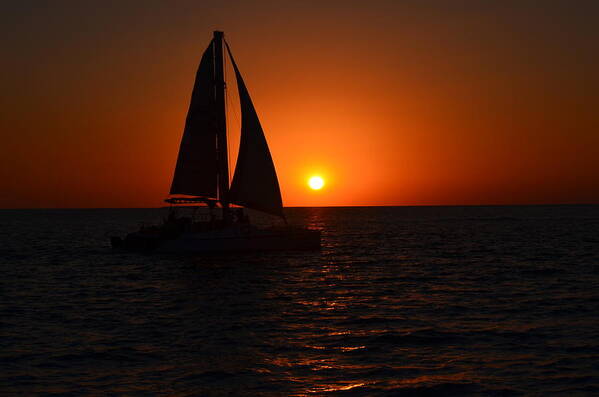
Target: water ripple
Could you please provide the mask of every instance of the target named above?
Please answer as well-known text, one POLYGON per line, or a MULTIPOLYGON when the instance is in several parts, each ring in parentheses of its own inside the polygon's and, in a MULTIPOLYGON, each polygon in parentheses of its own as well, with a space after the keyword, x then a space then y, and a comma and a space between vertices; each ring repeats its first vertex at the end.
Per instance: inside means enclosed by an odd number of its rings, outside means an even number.
POLYGON ((0 291, 0 364, 3 395, 60 394, 170 395, 267 395, 316 396, 325 395, 438 396, 486 395, 508 396, 557 394, 588 395, 599 393, 599 322, 595 313, 599 312, 599 208, 595 206, 537 207, 306 208, 288 210, 290 220, 323 229, 322 252, 229 255, 202 257, 148 256, 111 252, 104 235, 107 230, 125 231, 163 216, 162 210, 68 210, 0 211, 0 263, 3 276, 0 291))

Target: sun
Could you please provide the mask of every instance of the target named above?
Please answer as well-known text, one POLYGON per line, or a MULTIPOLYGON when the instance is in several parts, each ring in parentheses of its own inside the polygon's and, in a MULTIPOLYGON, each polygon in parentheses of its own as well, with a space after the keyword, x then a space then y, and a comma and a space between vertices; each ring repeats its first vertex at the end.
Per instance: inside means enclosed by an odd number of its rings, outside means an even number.
POLYGON ((314 190, 320 190, 325 184, 325 182, 322 177, 318 176, 313 176, 309 178, 308 183, 309 187, 314 190))

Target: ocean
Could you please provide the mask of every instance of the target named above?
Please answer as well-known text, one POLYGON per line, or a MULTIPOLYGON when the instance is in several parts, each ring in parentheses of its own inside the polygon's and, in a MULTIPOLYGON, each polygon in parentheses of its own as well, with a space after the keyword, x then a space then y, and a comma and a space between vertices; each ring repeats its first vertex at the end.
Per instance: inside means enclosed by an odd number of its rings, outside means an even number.
POLYGON ((440 396, 599 395, 599 206, 573 206, 404 207, 286 208, 290 222, 322 230, 322 251, 197 256, 149 255, 112 251, 107 236, 136 230, 140 222, 158 221, 166 214, 164 209, 0 210, 0 394, 4 396, 41 395, 208 396, 440 396))

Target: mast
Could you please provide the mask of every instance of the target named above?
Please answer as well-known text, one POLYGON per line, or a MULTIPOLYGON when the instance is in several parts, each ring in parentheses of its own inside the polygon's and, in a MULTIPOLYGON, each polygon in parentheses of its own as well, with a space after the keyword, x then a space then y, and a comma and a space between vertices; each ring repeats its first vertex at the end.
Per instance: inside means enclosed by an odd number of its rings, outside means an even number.
POLYGON ((229 210, 229 181, 228 158, 226 123, 225 96, 224 66, 223 63, 223 32, 219 31, 214 31, 214 54, 215 66, 214 73, 216 112, 217 134, 217 147, 218 169, 217 177, 218 181, 218 198, 223 210, 223 219, 227 219, 229 210))

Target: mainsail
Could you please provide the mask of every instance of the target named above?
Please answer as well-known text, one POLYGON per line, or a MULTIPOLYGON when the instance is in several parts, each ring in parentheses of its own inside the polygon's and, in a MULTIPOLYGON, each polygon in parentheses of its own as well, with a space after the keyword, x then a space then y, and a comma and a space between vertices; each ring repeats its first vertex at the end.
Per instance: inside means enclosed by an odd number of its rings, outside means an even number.
POLYGON ((281 194, 275 168, 270 153, 262 128, 251 99, 238 68, 231 53, 229 46, 225 44, 235 72, 239 94, 241 109, 241 137, 238 157, 229 195, 232 203, 283 217, 281 194))
POLYGON ((216 109, 214 69, 215 67, 214 40, 212 40, 203 55, 197 72, 178 157, 170 192, 170 194, 181 194, 212 198, 217 198, 217 181, 218 165, 216 141, 217 137, 217 113, 216 109))

